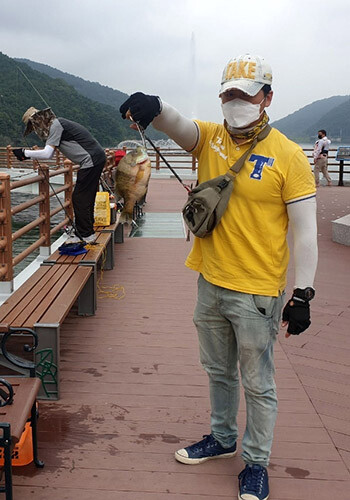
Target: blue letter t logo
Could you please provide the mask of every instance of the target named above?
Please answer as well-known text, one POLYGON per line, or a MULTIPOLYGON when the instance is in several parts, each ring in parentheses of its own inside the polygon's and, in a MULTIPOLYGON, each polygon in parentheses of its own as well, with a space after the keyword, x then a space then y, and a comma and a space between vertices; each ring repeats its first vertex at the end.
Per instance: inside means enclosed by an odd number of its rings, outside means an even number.
POLYGON ((262 171, 266 163, 270 168, 272 166, 274 162, 274 158, 265 157, 260 155, 252 154, 249 159, 250 162, 255 163, 254 169, 250 175, 250 178, 258 180, 261 180, 262 176, 262 171))

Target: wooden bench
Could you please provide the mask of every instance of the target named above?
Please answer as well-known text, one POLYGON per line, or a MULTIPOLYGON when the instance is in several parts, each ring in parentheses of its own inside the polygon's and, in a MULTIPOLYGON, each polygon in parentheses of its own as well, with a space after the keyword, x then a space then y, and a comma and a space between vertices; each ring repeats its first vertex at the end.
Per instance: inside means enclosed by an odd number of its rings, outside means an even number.
POLYGON ((81 264, 83 265, 102 264, 103 256, 105 261, 104 269, 113 269, 114 265, 114 255, 113 240, 111 232, 100 232, 97 237, 95 245, 89 245, 88 253, 72 256, 74 255, 61 255, 58 249, 42 262, 45 264, 81 264))
MULTIPOLYGON (((72 306, 77 301, 79 315, 94 315, 96 308, 94 293, 91 286, 91 276, 93 271, 91 266, 82 266, 58 264, 54 264, 50 266, 42 266, 17 290, 0 306, 0 333, 5 333, 14 328, 32 328, 38 335, 41 349, 36 353, 37 365, 37 373, 40 377, 42 382, 40 397, 47 399, 59 399, 59 387, 60 327, 72 306)), ((8 366, 5 358, 0 357, 0 365, 8 366)))
POLYGON ((97 245, 91 245, 87 253, 74 256, 70 255, 61 255, 58 249, 46 259, 43 262, 43 266, 59 264, 64 265, 74 265, 80 267, 89 267, 93 270, 90 278, 89 287, 93 296, 93 303, 96 310, 97 304, 97 273, 98 265, 104 269, 109 270, 114 268, 114 257, 113 238, 111 232, 106 232, 104 233, 99 233, 96 241, 97 245))
POLYGON ((96 232, 111 232, 113 236, 114 240, 114 244, 124 243, 124 225, 119 223, 120 215, 119 211, 116 215, 116 220, 108 226, 94 226, 96 232))
MULTIPOLYGON (((30 377, 11 377, 4 379, 0 379, 1 400, 0 401, 0 433, 0 447, 3 451, 3 459, 5 475, 5 485, 0 487, 0 492, 5 492, 7 500, 13 500, 12 487, 12 453, 20 455, 21 449, 19 449, 15 452, 15 447, 20 441, 23 432, 28 421, 30 422, 32 437, 32 452, 33 460, 36 466, 42 468, 45 464, 38 459, 37 442, 37 397, 41 384, 39 379, 35 377, 35 364, 24 360, 20 360, 7 352, 6 345, 7 339, 16 332, 12 331, 6 333, 3 337, 1 344, 2 349, 9 363, 29 369, 30 377)), ((31 334, 34 338, 35 342, 34 347, 28 350, 34 350, 38 344, 38 337, 32 330, 31 334)))

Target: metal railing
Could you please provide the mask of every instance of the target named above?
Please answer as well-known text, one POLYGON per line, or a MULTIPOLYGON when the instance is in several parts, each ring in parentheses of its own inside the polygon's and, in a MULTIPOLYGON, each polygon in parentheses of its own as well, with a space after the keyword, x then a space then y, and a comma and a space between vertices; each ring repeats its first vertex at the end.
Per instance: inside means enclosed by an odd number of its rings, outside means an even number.
MULTIPOLYGON (((197 161, 195 157, 181 148, 157 148, 160 153, 164 156, 175 169, 196 171, 197 167, 197 161)), ((37 170, 38 166, 36 160, 28 160, 25 162, 18 161, 11 152, 11 146, 0 147, 0 168, 12 168, 33 170, 37 170)), ((337 149, 329 149, 328 168, 329 173, 340 174, 341 166, 341 162, 336 160, 336 155, 337 149)), ((162 169, 167 168, 159 153, 154 151, 155 150, 149 147, 148 152, 151 162, 152 168, 158 171, 162 169)), ((51 160, 46 160, 44 163, 51 167, 63 165, 65 158, 57 149, 54 156, 51 160)), ((108 170, 111 170, 114 166, 114 154, 115 148, 106 148, 108 170)), ((312 167, 313 165, 313 148, 305 148, 303 149, 312 167)), ((343 165, 343 174, 350 175, 350 164, 343 165)))
POLYGON ((80 167, 74 165, 68 160, 64 160, 63 165, 50 169, 49 165, 36 164, 36 172, 31 176, 19 180, 11 181, 11 175, 0 171, 0 281, 9 285, 0 287, 4 293, 13 291, 14 267, 36 250, 40 248, 40 254, 45 256, 50 254, 51 237, 59 231, 73 219, 72 195, 74 183, 72 173, 80 167), (38 216, 19 229, 14 231, 12 221, 13 217, 19 214, 27 209, 38 205, 38 216), (38 186, 38 195, 24 202, 14 205, 11 195, 18 189, 33 184, 38 186), (14 255, 13 243, 37 227, 40 235, 26 248, 17 255, 14 255), (49 188, 52 177, 63 175, 64 183, 53 191, 49 188), (58 207, 51 208, 50 199, 64 192, 64 198, 58 207), (53 225, 52 218, 60 212, 64 212, 63 220, 53 225))
MULTIPOLYGON (((150 157, 152 168, 157 171, 168 170, 159 153, 161 153, 174 169, 179 170, 190 170, 194 173, 197 169, 197 161, 195 157, 186 151, 179 148, 157 148, 159 152, 155 152, 151 147, 148 151, 148 156, 150 157)), ((345 174, 350 182, 350 163, 344 165, 344 161, 336 161, 336 155, 337 149, 330 149, 328 159, 328 171, 329 173, 338 175, 338 185, 342 186, 344 176, 345 174)), ((313 171, 313 148, 302 148, 309 161, 310 165, 313 171)), ((113 155, 115 149, 108 149, 109 154, 113 155)))
MULTIPOLYGON (((338 186, 344 186, 344 174, 347 175, 348 180, 350 181, 350 164, 344 164, 344 160, 336 160, 337 149, 329 149, 328 160, 328 172, 332 174, 338 174, 338 186)), ((303 150, 307 157, 313 170, 313 148, 304 148, 303 150)))
MULTIPOLYGON (((18 162, 11 152, 11 146, 0 148, 0 168, 8 170, 0 173, 0 284, 8 283, 8 288, 0 287, 0 291, 12 291, 14 274, 14 268, 28 256, 40 248, 40 255, 50 255, 51 237, 59 231, 73 219, 72 195, 74 184, 74 178, 73 173, 78 170, 79 166, 73 164, 60 153, 56 153, 51 161, 46 161, 44 166, 35 161, 18 162), (17 230, 13 229, 12 218, 30 207, 38 206, 39 214, 36 218, 17 230), (15 205, 11 196, 17 189, 34 184, 38 186, 38 195, 24 202, 15 205), (17 255, 14 255, 13 243, 38 227, 39 236, 28 246, 17 255), (32 175, 11 181, 10 169, 19 169, 23 171, 31 171, 32 175), (54 176, 64 175, 63 185, 56 187, 54 193, 50 188, 49 182, 54 176), (50 198, 64 192, 64 201, 55 208, 51 208, 50 198), (63 220, 53 225, 52 217, 63 211, 63 220)), ((162 154, 176 170, 186 169, 195 172, 197 168, 196 159, 184 150, 163 148, 159 150, 162 154)), ((338 184, 342 185, 343 174, 350 175, 350 163, 341 171, 340 164, 335 158, 336 149, 331 149, 329 154, 328 169, 330 173, 339 174, 338 184)), ((107 161, 103 173, 103 177, 109 185, 113 186, 115 163, 114 149, 106 149, 107 161)), ((158 153, 149 148, 148 152, 152 166, 155 170, 168 169, 158 153)), ((313 148, 303 149, 311 164, 313 148)))

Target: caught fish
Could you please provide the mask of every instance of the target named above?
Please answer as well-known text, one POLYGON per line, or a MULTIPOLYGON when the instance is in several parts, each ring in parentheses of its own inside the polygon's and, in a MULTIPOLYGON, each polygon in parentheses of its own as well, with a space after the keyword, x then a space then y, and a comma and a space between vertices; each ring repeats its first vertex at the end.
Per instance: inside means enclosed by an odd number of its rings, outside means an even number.
POLYGON ((117 167, 115 179, 115 191, 118 197, 124 199, 124 206, 120 218, 120 223, 132 223, 133 219, 133 209, 136 202, 141 200, 147 192, 151 171, 151 162, 147 154, 147 151, 142 147, 137 147, 136 149, 126 154, 120 161, 117 167))

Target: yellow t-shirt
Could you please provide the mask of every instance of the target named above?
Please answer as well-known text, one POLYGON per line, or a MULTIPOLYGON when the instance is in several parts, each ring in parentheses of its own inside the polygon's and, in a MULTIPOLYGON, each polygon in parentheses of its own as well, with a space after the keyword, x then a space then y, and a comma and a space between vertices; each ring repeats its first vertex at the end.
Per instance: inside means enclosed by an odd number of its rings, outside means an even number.
MULTIPOLYGON (((284 290, 286 283, 286 275, 289 258, 289 252, 286 239, 288 228, 287 204, 315 196, 315 182, 308 160, 300 147, 288 139, 276 129, 272 129, 268 137, 258 143, 235 178, 233 191, 227 208, 220 222, 211 235, 204 238, 195 238, 193 247, 186 261, 187 266, 201 273, 207 281, 222 287, 246 293, 263 295, 276 296, 284 290)), ((234 142, 223 125, 207 122, 196 121, 200 131, 199 143, 192 153, 198 158, 198 179, 200 183, 225 173, 250 146, 251 142, 239 145, 234 142)))

